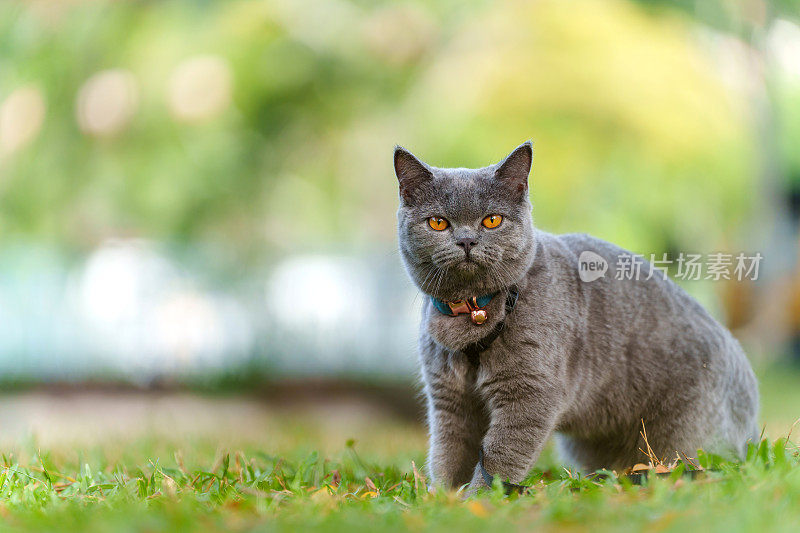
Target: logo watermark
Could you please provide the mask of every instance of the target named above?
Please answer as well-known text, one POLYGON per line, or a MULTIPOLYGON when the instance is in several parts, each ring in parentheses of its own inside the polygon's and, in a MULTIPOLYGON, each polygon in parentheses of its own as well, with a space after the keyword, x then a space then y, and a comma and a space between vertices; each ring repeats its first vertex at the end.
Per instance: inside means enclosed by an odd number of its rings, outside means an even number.
POLYGON ((585 282, 591 282, 604 276, 608 269, 608 263, 605 258, 594 252, 586 250, 582 252, 579 257, 579 275, 581 280, 585 282))
MULTIPOLYGON (((689 281, 709 280, 713 281, 728 280, 758 280, 759 269, 763 256, 757 252, 751 255, 741 252, 737 254, 727 253, 694 254, 681 252, 675 259, 670 259, 667 253, 658 258, 652 253, 648 262, 642 255, 622 254, 617 257, 613 269, 613 277, 617 280, 650 280, 655 274, 667 279, 669 268, 674 267, 673 279, 689 281)), ((607 259, 594 252, 586 250, 581 253, 578 260, 578 268, 580 279, 585 282, 591 282, 605 276, 610 267, 607 259)))

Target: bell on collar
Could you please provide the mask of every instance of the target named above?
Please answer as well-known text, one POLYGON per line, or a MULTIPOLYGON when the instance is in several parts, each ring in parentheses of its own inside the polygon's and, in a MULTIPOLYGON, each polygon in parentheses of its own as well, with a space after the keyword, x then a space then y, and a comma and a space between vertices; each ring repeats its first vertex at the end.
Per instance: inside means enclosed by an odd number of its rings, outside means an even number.
POLYGON ((478 305, 476 296, 467 301, 469 305, 471 318, 474 324, 481 325, 487 321, 488 315, 485 309, 482 308, 478 305))
POLYGON ((471 318, 473 322, 477 325, 481 325, 486 322, 488 316, 486 310, 482 309, 475 309, 471 311, 471 318))

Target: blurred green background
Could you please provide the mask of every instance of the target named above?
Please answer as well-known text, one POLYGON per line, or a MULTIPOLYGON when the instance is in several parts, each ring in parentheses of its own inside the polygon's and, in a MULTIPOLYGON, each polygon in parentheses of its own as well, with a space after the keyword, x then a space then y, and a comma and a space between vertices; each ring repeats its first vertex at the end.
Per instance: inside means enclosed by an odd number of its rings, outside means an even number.
POLYGON ((342 379, 381 385, 414 380, 416 323, 420 298, 403 274, 395 249, 396 182, 391 164, 392 147, 399 143, 435 166, 485 166, 528 138, 536 145, 531 190, 537 226, 553 232, 587 232, 643 254, 760 252, 765 257, 756 282, 688 282, 684 286, 735 331, 758 368, 767 374, 799 353, 800 281, 797 271, 797 232, 800 204, 800 5, 792 1, 650 1, 610 0, 491 2, 242 1, 28 1, 0 3, 0 382, 13 383, 226 384, 342 379))
POLYGON ((393 243, 396 190, 388 160, 393 144, 401 143, 438 165, 482 166, 498 159, 522 140, 532 138, 537 146, 533 193, 539 224, 557 231, 588 231, 641 251, 739 246, 754 223, 764 182, 798 175, 798 84, 796 8, 751 1, 731 13, 727 2, 705 2, 682 9, 668 2, 582 1, 570 6, 556 1, 479 3, 466 7, 454 2, 410 3, 326 1, 304 2, 4 2, 0 18, 2 41, 2 237, 35 241, 85 253, 112 237, 141 237, 163 241, 223 243, 239 254, 279 253, 336 243, 393 243))
POLYGON ((34 240, 85 253, 112 237, 141 237, 163 241, 224 243, 238 254, 280 253, 335 243, 391 244, 394 238, 395 185, 388 162, 393 144, 401 143, 437 165, 482 166, 500 158, 522 140, 532 138, 537 146, 533 193, 539 224, 556 231, 588 231, 641 251, 674 247, 698 249, 737 245, 746 237, 768 169, 782 176, 797 173, 797 121, 782 120, 797 112, 796 24, 776 17, 793 15, 790 9, 751 2, 766 13, 718 12, 734 20, 719 27, 667 3, 613 1, 476 3, 467 8, 453 2, 396 4, 385 2, 5 2, 2 8, 3 180, 2 236, 6 239, 34 240), (773 127, 767 139, 761 129, 767 119, 773 127))

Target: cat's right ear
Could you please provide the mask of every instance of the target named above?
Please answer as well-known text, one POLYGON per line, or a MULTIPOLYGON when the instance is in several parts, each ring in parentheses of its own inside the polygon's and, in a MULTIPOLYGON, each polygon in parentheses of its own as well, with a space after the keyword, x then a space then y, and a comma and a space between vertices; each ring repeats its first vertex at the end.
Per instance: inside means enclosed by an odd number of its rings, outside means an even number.
POLYGON ((396 146, 394 152, 394 163, 395 173, 399 182, 400 194, 405 201, 410 201, 413 197, 414 191, 422 184, 432 179, 433 176, 429 168, 412 154, 400 146, 396 146))

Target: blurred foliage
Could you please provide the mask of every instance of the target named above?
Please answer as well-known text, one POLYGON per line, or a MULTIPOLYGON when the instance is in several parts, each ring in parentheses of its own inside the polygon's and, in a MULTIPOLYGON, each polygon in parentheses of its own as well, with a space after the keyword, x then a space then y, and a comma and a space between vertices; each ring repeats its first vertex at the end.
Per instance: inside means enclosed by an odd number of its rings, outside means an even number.
MULTIPOLYGON (((33 238, 84 250, 111 236, 141 236, 169 240, 214 240, 244 249, 393 241, 397 194, 390 162, 391 146, 401 143, 434 165, 482 166, 497 160, 524 139, 533 138, 536 149, 532 192, 538 224, 553 231, 587 231, 645 253, 679 247, 690 250, 728 247, 740 238, 758 193, 759 164, 749 95, 728 85, 719 71, 719 47, 707 47, 698 13, 656 2, 582 0, 577 6, 555 1, 459 4, 449 1, 400 5, 339 0, 198 2, 177 0, 162 2, 6 2, 0 5, 0 102, 20 86, 40 89, 47 110, 41 130, 29 144, 0 156, 0 238, 33 238), (86 134, 76 119, 79 95, 89 78, 112 68, 131 74, 136 94, 130 122, 112 135, 86 134), (232 99, 216 112, 194 121, 179 117, 169 96, 171 82, 186 60, 212 56, 231 72, 232 99)), ((796 115, 799 106, 795 92, 782 100, 796 115)), ((785 132, 791 142, 800 136, 793 126, 785 132)))
POLYGON ((769 19, 777 17, 800 17, 800 4, 794 0, 746 0, 738 2, 732 2, 725 0, 636 0, 644 6, 664 6, 683 10, 698 20, 715 28, 747 37, 756 29, 764 25, 769 19))

